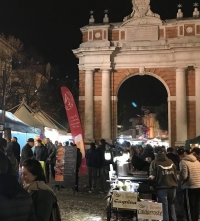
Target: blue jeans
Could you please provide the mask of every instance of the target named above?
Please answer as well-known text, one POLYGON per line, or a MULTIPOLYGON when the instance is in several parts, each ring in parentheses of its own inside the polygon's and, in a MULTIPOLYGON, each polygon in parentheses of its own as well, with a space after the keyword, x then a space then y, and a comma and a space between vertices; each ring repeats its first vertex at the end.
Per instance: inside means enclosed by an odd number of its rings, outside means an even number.
POLYGON ((170 188, 166 189, 157 189, 158 202, 161 203, 162 203, 163 213, 163 221, 176 221, 176 215, 174 203, 174 200, 176 196, 176 189, 174 188, 170 188))

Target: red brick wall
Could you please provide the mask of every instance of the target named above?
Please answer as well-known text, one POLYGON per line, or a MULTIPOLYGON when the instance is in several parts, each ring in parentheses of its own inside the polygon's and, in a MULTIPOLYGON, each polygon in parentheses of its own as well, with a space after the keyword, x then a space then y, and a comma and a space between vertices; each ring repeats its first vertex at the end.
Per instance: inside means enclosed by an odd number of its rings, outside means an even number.
POLYGON ((101 96, 102 94, 102 75, 100 71, 99 72, 95 72, 94 75, 94 96, 101 96))
POLYGON ((196 137, 196 102, 194 101, 187 101, 187 133, 188 139, 191 139, 196 137))
POLYGON ((195 96, 195 73, 194 69, 188 68, 188 70, 186 70, 186 95, 189 96, 195 96))
POLYGON ((82 35, 82 42, 87 42, 88 40, 88 32, 83 32, 82 35))
POLYGON ((79 71, 79 96, 84 96, 85 94, 85 72, 83 71, 79 71))
POLYGON ((166 27, 165 31, 166 29, 166 38, 174 38, 178 37, 178 30, 177 26, 173 27, 166 27))
POLYGON ((119 30, 110 30, 109 33, 109 41, 119 41, 119 30))

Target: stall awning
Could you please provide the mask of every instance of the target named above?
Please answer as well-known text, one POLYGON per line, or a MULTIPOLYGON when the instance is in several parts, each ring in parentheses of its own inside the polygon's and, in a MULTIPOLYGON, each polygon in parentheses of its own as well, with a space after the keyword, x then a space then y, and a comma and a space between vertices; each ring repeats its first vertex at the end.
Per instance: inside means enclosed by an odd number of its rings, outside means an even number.
MULTIPOLYGON (((41 129, 40 128, 31 126, 25 123, 18 118, 10 112, 6 112, 5 115, 5 127, 7 128, 11 128, 12 131, 16 131, 24 133, 30 133, 39 134, 41 133, 41 129)), ((1 122, 2 116, 2 110, 0 110, 0 123, 3 123, 1 122)))
POLYGON ((34 113, 29 111, 25 105, 21 105, 19 109, 14 113, 14 115, 23 121, 27 124, 28 124, 35 127, 45 127, 44 123, 38 120, 34 117, 34 113))

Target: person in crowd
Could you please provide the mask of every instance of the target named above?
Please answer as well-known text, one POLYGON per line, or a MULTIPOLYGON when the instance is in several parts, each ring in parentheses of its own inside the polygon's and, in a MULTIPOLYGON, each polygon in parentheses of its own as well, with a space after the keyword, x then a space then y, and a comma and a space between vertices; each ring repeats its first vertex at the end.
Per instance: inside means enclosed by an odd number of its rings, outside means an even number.
POLYGON ((86 152, 86 163, 88 168, 89 182, 89 193, 91 193, 93 189, 97 188, 96 187, 97 177, 97 171, 100 166, 100 155, 98 151, 96 149, 95 143, 91 143, 90 146, 90 150, 89 148, 86 152), (92 179, 93 177, 93 181, 92 179))
POLYGON ((12 221, 10 220, 19 221, 36 221, 36 219, 32 201, 31 198, 27 192, 21 187, 16 178, 16 177, 8 173, 9 163, 7 158, 4 153, 0 150, 0 209, 0 220, 3 221, 12 221))
MULTIPOLYGON (((176 189, 176 196, 177 202, 179 205, 179 210, 177 212, 177 218, 182 219, 185 217, 184 200, 183 190, 182 190, 181 186, 181 182, 182 181, 178 180, 178 185, 176 189)), ((177 173, 179 173, 179 167, 180 159, 178 155, 176 154, 175 153, 174 148, 170 147, 168 149, 167 147, 167 152, 166 156, 170 159, 172 160, 176 167, 177 173)))
POLYGON ((49 221, 51 217, 51 213, 53 206, 53 204, 56 199, 56 197, 52 189, 46 184, 44 172, 42 168, 40 162, 35 159, 28 159, 23 162, 22 167, 22 179, 24 183, 24 188, 30 195, 33 201, 34 208, 37 221, 49 221))
POLYGON ((69 141, 66 141, 65 144, 65 146, 69 146, 69 141))
POLYGON ((8 172, 13 175, 18 179, 19 175, 19 170, 18 163, 15 157, 11 152, 7 152, 7 143, 6 139, 2 138, 0 138, 0 151, 2 151, 4 153, 8 160, 8 166, 9 164, 8 172))
POLYGON ((124 150, 130 152, 131 146, 130 142, 126 141, 124 150))
POLYGON ((106 183, 106 181, 109 177, 110 164, 113 164, 113 156, 110 150, 110 148, 106 143, 105 139, 102 139, 101 138, 99 148, 98 146, 97 151, 99 151, 100 161, 100 183, 101 189, 100 193, 104 193, 108 187, 108 183, 106 183), (108 159, 105 158, 105 153, 110 153, 110 158, 108 159))
POLYGON ((141 156, 143 154, 144 150, 144 148, 140 145, 138 146, 139 152, 139 156, 141 156))
POLYGON ((48 156, 48 152, 47 147, 43 145, 41 140, 38 140, 36 141, 35 142, 34 156, 36 160, 37 159, 39 161, 46 161, 46 160, 48 156))
POLYGON ((29 138, 27 141, 27 143, 22 149, 21 157, 20 166, 21 166, 24 160, 29 159, 34 157, 33 153, 32 148, 34 145, 34 140, 33 138, 29 138))
POLYGON ((150 174, 149 178, 153 180, 155 180, 155 186, 159 203, 162 203, 163 211, 163 221, 176 221, 176 216, 174 202, 176 194, 177 181, 177 177, 176 168, 174 164, 171 160, 167 158, 165 153, 162 148, 163 147, 155 147, 155 152, 157 155, 156 159, 152 161, 151 165, 150 166, 150 174))
POLYGON ((149 157, 150 158, 153 160, 155 159, 155 156, 153 151, 153 147, 150 145, 148 143, 144 149, 143 153, 140 155, 141 159, 145 160, 145 159, 149 157))
POLYGON ((58 141, 55 141, 55 145, 54 143, 56 150, 58 147, 58 141))
POLYGON ((144 167, 148 166, 147 165, 147 162, 146 162, 142 159, 139 157, 139 150, 138 146, 132 146, 130 150, 130 161, 134 169, 137 170, 142 171, 144 167))
POLYGON ((174 153, 174 148, 170 147, 168 149, 167 147, 167 152, 166 156, 171 160, 172 160, 175 165, 177 170, 179 170, 179 164, 180 160, 178 155, 174 153))
POLYGON ((45 140, 45 145, 48 151, 48 155, 46 161, 46 173, 47 183, 49 183, 49 179, 50 175, 49 170, 49 166, 51 169, 51 174, 54 179, 55 179, 55 168, 54 170, 55 164, 55 159, 56 149, 54 145, 50 140, 51 139, 47 138, 45 140))
POLYGON ((73 146, 75 144, 72 142, 70 142, 70 146, 73 146))
POLYGON ((192 154, 188 154, 183 148, 181 148, 177 150, 177 152, 181 160, 179 164, 180 170, 178 178, 182 181, 182 188, 184 191, 184 203, 185 207, 186 217, 188 221, 192 220, 193 221, 198 221, 199 217, 200 199, 200 164, 196 157, 192 154))
POLYGON ((17 137, 12 137, 11 142, 12 143, 8 144, 8 150, 6 151, 13 153, 16 159, 17 159, 18 164, 19 166, 20 160, 20 145, 19 145, 17 137))
POLYGON ((75 146, 77 148, 77 152, 76 167, 76 176, 75 191, 78 192, 79 191, 78 187, 79 187, 78 183, 79 185, 79 169, 81 165, 82 161, 82 154, 80 150, 77 146, 78 145, 74 144, 72 145, 75 146))
POLYGON ((192 149, 191 152, 197 159, 199 162, 200 160, 200 148, 196 147, 192 149))

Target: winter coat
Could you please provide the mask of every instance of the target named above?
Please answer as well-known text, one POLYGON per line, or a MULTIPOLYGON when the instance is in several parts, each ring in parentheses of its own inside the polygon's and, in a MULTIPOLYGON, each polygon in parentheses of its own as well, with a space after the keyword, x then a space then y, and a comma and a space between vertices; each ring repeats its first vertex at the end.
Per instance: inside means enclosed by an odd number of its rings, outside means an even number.
POLYGON ((141 156, 140 154, 140 158, 144 160, 147 158, 151 158, 153 161, 155 158, 155 156, 152 150, 147 149, 146 148, 141 156))
POLYGON ((3 221, 36 221, 36 219, 32 201, 30 196, 29 195, 20 185, 15 177, 9 174, 2 174, 4 173, 0 174, 0 220, 3 221))
POLYGON ((33 153, 32 148, 28 143, 22 148, 21 159, 20 164, 22 167, 22 163, 27 159, 29 159, 33 158, 33 153))
POLYGON ((148 163, 140 158, 138 156, 134 155, 131 160, 131 162, 135 170, 140 170, 141 172, 144 168, 145 167, 149 164, 148 163))
POLYGON ((184 189, 188 189, 200 188, 200 163, 193 154, 189 154, 191 155, 188 155, 181 160, 179 164, 180 169, 179 178, 182 182, 182 188, 184 189))
POLYGON ((50 142, 44 146, 48 147, 47 148, 48 152, 48 156, 46 161, 49 163, 55 163, 56 155, 56 149, 54 144, 50 142), (49 159, 51 160, 48 160, 49 159))
POLYGON ((165 189, 175 187, 177 187, 177 179, 176 168, 174 164, 171 160, 166 157, 165 153, 159 153, 154 161, 151 162, 150 169, 150 175, 156 176, 155 177, 155 184, 157 189, 165 189))
POLYGON ((173 153, 167 153, 166 157, 167 156, 170 160, 172 160, 175 165, 177 170, 179 171, 179 164, 180 160, 178 156, 179 155, 177 155, 173 153))
POLYGON ((90 150, 89 148, 86 152, 86 163, 88 167, 90 167, 99 168, 100 166, 100 155, 99 151, 98 151, 95 149, 90 148, 90 150))
POLYGON ((18 165, 20 162, 20 146, 18 142, 14 142, 12 141, 8 146, 8 150, 6 151, 13 153, 15 157, 17 159, 18 165))
POLYGON ((19 166, 17 160, 13 154, 9 152, 8 153, 6 152, 5 154, 9 160, 10 161, 10 165, 9 170, 8 172, 13 175, 18 179, 19 177, 19 166))
POLYGON ((30 184, 26 185, 25 184, 25 189, 27 190, 31 197, 33 201, 37 221, 48 221, 50 220, 52 208, 55 201, 56 197, 52 189, 42 181, 35 181, 30 184))
POLYGON ((106 160, 105 157, 105 155, 106 149, 104 145, 100 145, 97 149, 98 152, 99 150, 100 158, 100 167, 109 167, 109 165, 113 163, 113 156, 111 151, 110 150, 111 155, 111 159, 110 160, 106 160))
POLYGON ((34 155, 37 160, 40 161, 46 161, 46 160, 48 156, 48 151, 46 146, 42 145, 40 146, 36 146, 34 151, 34 155))

